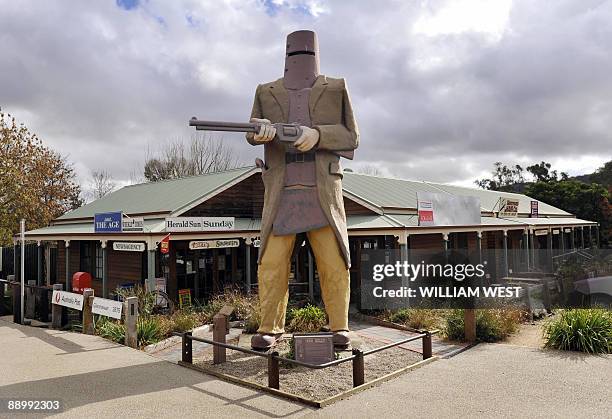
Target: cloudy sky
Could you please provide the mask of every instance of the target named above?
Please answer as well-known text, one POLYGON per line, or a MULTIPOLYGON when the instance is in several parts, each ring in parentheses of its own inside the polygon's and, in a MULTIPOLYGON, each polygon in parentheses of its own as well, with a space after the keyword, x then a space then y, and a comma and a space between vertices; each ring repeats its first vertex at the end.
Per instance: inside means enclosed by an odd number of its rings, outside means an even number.
MULTIPOLYGON (((612 0, 500 0, 400 1, 236 0, 214 1, 110 0, 93 2, 0 0, 0 106, 36 132, 46 143, 70 158, 83 182, 91 169, 107 170, 118 180, 128 181, 131 173, 141 171, 147 149, 155 150, 168 141, 193 135, 186 122, 194 114, 202 119, 242 121, 248 118, 256 85, 282 76, 285 34, 298 29, 315 29, 320 37, 322 73, 347 79, 362 136, 356 160, 347 166, 376 165, 386 174, 407 178, 468 184, 488 173, 494 161, 527 164, 544 160, 571 174, 590 172, 612 157, 612 0)), ((224 141, 233 144, 243 163, 250 164, 261 151, 246 144, 241 136, 224 135, 224 141)))

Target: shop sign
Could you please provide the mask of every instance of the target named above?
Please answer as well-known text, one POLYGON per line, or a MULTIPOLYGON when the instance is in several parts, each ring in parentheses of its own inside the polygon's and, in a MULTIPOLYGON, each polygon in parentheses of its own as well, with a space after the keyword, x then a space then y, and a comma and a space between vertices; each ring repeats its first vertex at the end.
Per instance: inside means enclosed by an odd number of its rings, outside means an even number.
POLYGON ((544 229, 540 229, 542 230, 535 230, 534 232, 536 236, 540 236, 549 234, 548 233, 548 230, 544 229))
POLYGON ((93 302, 92 309, 92 313, 101 315, 117 319, 121 319, 123 304, 122 302, 96 297, 94 297, 93 302))
POLYGON ((129 218, 124 218, 122 221, 122 232, 144 232, 144 217, 131 217, 129 218))
POLYGON ((180 232, 223 231, 234 230, 235 226, 235 217, 170 217, 165 219, 165 227, 167 232, 180 232))
POLYGON ((518 213, 519 201, 515 199, 501 198, 500 201, 500 209, 498 215, 500 217, 517 217, 518 213))
POLYGON ((561 232, 560 231, 559 229, 553 229, 552 232, 552 234, 557 235, 561 232))
POLYGON ((419 225, 433 225, 434 219, 433 202, 429 201, 418 201, 418 209, 419 225))
POLYGON ((566 228, 564 229, 565 233, 571 233, 572 231, 572 229, 570 228, 566 228))
POLYGON ((95 233, 113 233, 122 232, 122 212, 110 212, 106 213, 98 213, 94 215, 94 229, 95 233))
POLYGON ((82 311, 83 307, 83 295, 69 292, 66 291, 54 290, 52 296, 52 303, 58 305, 82 311))
POLYGON ((533 218, 538 218, 539 214, 539 202, 534 200, 531 201, 531 206, 530 217, 533 218))
POLYGON ((195 241, 190 241, 189 246, 191 250, 207 249, 224 248, 230 248, 239 247, 240 243, 239 239, 221 239, 219 240, 195 241))
POLYGON ((142 252, 145 250, 145 244, 143 243, 129 242, 113 242, 113 250, 119 251, 123 251, 142 252))
POLYGON ((181 289, 178 291, 179 301, 179 308, 182 309, 187 307, 191 307, 192 304, 191 299, 191 289, 181 289))
POLYGON ((167 234, 160 242, 160 252, 163 254, 168 254, 170 249, 169 247, 170 239, 170 234, 167 234))

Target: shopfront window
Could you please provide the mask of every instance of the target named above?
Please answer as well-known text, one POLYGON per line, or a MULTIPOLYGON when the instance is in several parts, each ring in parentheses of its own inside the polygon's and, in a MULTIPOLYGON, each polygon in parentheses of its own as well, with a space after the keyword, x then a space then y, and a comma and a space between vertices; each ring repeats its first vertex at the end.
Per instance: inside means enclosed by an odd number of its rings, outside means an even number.
POLYGON ((95 261, 95 279, 98 280, 102 280, 103 278, 103 251, 102 247, 98 244, 96 248, 95 254, 96 252, 95 261))

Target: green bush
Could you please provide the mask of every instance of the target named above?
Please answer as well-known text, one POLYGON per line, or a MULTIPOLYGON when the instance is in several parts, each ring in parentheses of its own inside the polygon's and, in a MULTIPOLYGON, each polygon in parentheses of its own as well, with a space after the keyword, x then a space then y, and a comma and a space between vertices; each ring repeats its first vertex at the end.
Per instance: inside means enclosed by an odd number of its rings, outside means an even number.
POLYGON ((138 346, 141 347, 146 346, 150 344, 156 343, 163 339, 165 334, 163 327, 161 323, 157 317, 139 317, 137 324, 137 334, 138 346))
POLYGON ((200 325, 201 321, 197 313, 192 312, 183 310, 175 312, 170 319, 170 324, 171 330, 168 332, 177 332, 181 333, 184 332, 189 331, 200 325))
POLYGON ((134 296, 138 298, 138 305, 139 315, 144 316, 148 316, 152 314, 155 306, 155 296, 152 292, 147 292, 144 287, 137 284, 131 288, 118 288, 115 293, 124 300, 129 297, 134 297, 134 296))
POLYGON ((414 309, 404 308, 391 313, 386 316, 387 320, 391 322, 407 326, 416 329, 424 329, 431 330, 440 327, 446 310, 432 309, 414 309))
POLYGON ((309 305, 303 308, 294 308, 290 310, 289 317, 291 319, 287 328, 288 332, 299 332, 303 333, 316 332, 320 331, 322 327, 326 325, 326 313, 319 307, 313 305, 309 305))
POLYGON ((612 353, 612 311, 604 309, 574 309, 564 311, 544 325, 543 331, 546 347, 555 349, 577 351, 591 353, 612 353))
POLYGON ((257 309, 258 298, 256 294, 247 295, 238 289, 225 290, 223 294, 219 294, 211 298, 209 302, 196 308, 200 315, 201 320, 203 324, 210 324, 215 314, 225 305, 230 305, 234 307, 234 311, 230 317, 231 321, 242 320, 247 320, 257 309))
POLYGON ((259 309, 259 306, 256 306, 249 316, 245 321, 244 328, 244 333, 253 334, 257 332, 261 323, 261 317, 259 309))
MULTIPOLYGON (((520 310, 507 308, 501 309, 484 309, 476 310, 476 339, 480 342, 495 342, 503 340, 511 334, 517 331, 520 324, 523 318, 523 314, 520 310)), ((448 312, 443 330, 444 334, 448 339, 460 341, 464 340, 464 309, 455 309, 448 312)))
POLYGON ((117 343, 124 344, 125 338, 125 329, 123 325, 118 321, 110 320, 109 318, 100 316, 97 320, 95 324, 95 333, 100 336, 104 338, 112 341, 117 343))

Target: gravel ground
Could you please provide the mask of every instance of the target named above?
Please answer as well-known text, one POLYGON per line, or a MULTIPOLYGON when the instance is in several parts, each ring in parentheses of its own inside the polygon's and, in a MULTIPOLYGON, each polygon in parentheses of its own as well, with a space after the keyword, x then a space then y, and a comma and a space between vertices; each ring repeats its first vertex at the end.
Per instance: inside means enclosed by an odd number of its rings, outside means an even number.
MULTIPOLYGON (((314 370, 303 367, 296 367, 281 363, 280 368, 280 389, 299 396, 316 400, 322 400, 348 390, 352 388, 352 362, 349 361, 338 366, 326 368, 321 370, 314 370)), ((207 351, 204 356, 194 360, 194 364, 221 372, 248 381, 267 386, 267 359, 236 352, 228 351, 227 356, 228 362, 220 365, 212 365, 212 351, 207 351)), ((365 378, 367 382, 422 360, 422 355, 408 350, 397 348, 393 348, 365 357, 365 378)), ((383 346, 382 342, 376 340, 359 338, 353 339, 353 346, 365 350, 383 346)), ((289 340, 287 339, 277 345, 276 349, 281 355, 287 352, 289 347, 289 340)), ((350 356, 352 352, 341 352, 339 356, 350 356)), ((241 338, 241 344, 248 339, 241 338)))

